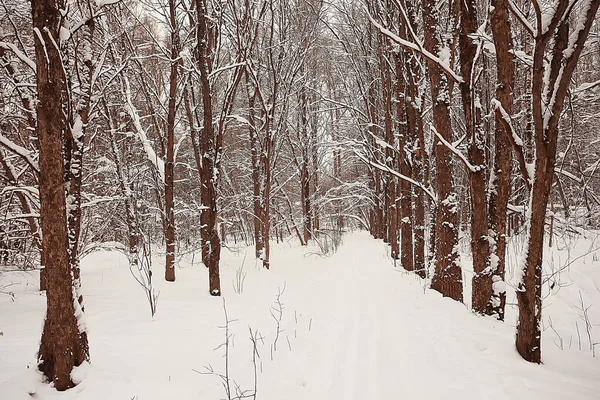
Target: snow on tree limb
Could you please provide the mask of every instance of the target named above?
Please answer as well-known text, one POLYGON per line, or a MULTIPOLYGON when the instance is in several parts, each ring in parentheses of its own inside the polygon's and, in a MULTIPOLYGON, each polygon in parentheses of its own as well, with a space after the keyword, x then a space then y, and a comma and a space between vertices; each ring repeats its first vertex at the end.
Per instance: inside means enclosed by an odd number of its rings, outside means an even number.
POLYGON ((533 170, 527 163, 525 158, 522 139, 517 134, 512 125, 511 118, 498 99, 492 99, 491 104, 504 128, 511 144, 516 153, 521 173, 524 180, 528 188, 530 189, 533 183, 534 176, 533 175, 533 170))
POLYGON ((446 140, 440 135, 431 123, 431 129, 440 142, 445 146, 460 159, 471 172, 476 173, 481 171, 483 167, 479 165, 472 165, 464 154, 453 145, 446 140))
POLYGON ((39 166, 37 161, 31 157, 31 152, 25 148, 13 142, 9 139, 1 134, 0 135, 0 145, 4 146, 10 151, 15 154, 19 156, 29 165, 33 168, 36 173, 39 172, 39 166))
POLYGON ((419 53, 429 60, 439 65, 442 70, 457 83, 463 83, 463 78, 454 72, 447 63, 445 63, 442 59, 426 50, 421 44, 417 44, 404 40, 380 24, 369 14, 368 14, 370 21, 380 32, 399 45, 405 48, 419 53))
POLYGON ((34 61, 30 59, 27 55, 19 50, 14 44, 5 42, 0 42, 0 48, 2 48, 6 50, 9 50, 13 52, 17 58, 27 65, 33 72, 36 72, 36 65, 34 61))
POLYGON ((529 22, 521 10, 513 1, 509 1, 510 8, 513 14, 521 24, 528 32, 530 35, 535 36, 535 30, 531 24, 529 22))
POLYGON ((404 180, 421 189, 435 202, 437 202, 437 196, 421 182, 416 181, 411 178, 401 174, 385 165, 379 163, 368 159, 354 148, 353 153, 362 161, 366 164, 385 172, 389 173, 398 178, 404 180))
POLYGON ((126 103, 124 106, 132 121, 135 128, 135 132, 142 143, 145 152, 149 161, 153 164, 157 171, 160 179, 163 184, 165 181, 165 167, 164 162, 155 152, 150 141, 147 137, 146 133, 142 126, 138 113, 132 103, 129 81, 127 78, 124 78, 125 82, 125 89, 126 103))

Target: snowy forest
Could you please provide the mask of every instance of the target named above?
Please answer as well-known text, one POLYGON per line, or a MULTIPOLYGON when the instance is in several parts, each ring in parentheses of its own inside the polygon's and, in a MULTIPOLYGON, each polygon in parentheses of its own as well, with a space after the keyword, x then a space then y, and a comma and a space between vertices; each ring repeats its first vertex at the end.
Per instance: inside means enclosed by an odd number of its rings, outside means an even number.
POLYGON ((285 399, 492 398, 593 399, 600 395, 600 132, 600 0, 0 0, 0 400, 43 399, 285 399))

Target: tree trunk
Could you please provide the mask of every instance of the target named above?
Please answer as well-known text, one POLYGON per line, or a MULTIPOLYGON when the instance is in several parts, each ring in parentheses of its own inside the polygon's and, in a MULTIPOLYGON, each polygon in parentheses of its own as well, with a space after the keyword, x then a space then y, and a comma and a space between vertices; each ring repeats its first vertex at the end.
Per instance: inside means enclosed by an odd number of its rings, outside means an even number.
MULTIPOLYGON (((519 311, 519 321, 517 326, 516 345, 517 351, 525 360, 536 363, 541 363, 541 349, 542 283, 543 241, 546 210, 554 176, 560 119, 572 76, 590 31, 600 4, 600 0, 591 0, 588 7, 583 9, 573 32, 570 32, 569 14, 572 10, 567 2, 558 2, 545 32, 538 31, 535 37, 533 60, 532 101, 532 111, 534 127, 534 169, 533 176, 528 176, 531 187, 527 220, 528 234, 526 253, 521 280, 517 287, 517 296, 519 311), (553 46, 549 52, 548 45, 553 46)), ((538 16, 539 26, 542 17, 538 16)))
MULTIPOLYGON (((404 65, 410 66, 406 63, 405 52, 399 52, 396 56, 395 64, 396 72, 396 105, 398 125, 398 146, 399 156, 398 161, 399 171, 403 176, 410 177, 412 173, 409 159, 410 157, 410 140, 408 131, 409 127, 407 105, 407 88, 405 83, 407 74, 405 72, 404 65)), ((400 209, 399 218, 399 222, 401 234, 401 263, 404 269, 408 271, 414 271, 413 246, 413 214, 412 187, 411 183, 406 180, 402 179, 399 184, 400 209)), ((399 29, 399 36, 406 39, 406 33, 405 26, 401 25, 399 29)))
POLYGON ((210 45, 210 29, 208 25, 211 20, 207 10, 206 0, 198 0, 197 5, 198 19, 197 23, 198 53, 198 67, 200 71, 200 76, 203 106, 203 128, 201 138, 201 146, 203 161, 203 167, 201 173, 201 182, 202 186, 201 199, 202 206, 201 219, 202 229, 204 233, 203 254, 207 254, 205 263, 209 270, 209 293, 215 297, 221 295, 219 268, 221 244, 218 232, 217 219, 217 193, 216 189, 218 169, 217 161, 221 154, 221 139, 215 136, 212 118, 212 90, 209 79, 212 62, 212 49, 210 45))
POLYGON ((175 229, 174 194, 174 164, 175 128, 177 85, 178 65, 179 50, 175 4, 175 0, 169 0, 169 7, 171 31, 171 60, 169 84, 168 114, 167 119, 167 134, 165 169, 165 207, 164 211, 165 215, 165 241, 166 245, 165 264, 165 280, 171 282, 175 281, 175 242, 176 238, 175 229))
POLYGON ((264 242, 263 268, 270 269, 270 244, 269 240, 270 234, 270 212, 271 190, 271 164, 272 142, 272 138, 270 130, 271 125, 272 113, 266 116, 267 119, 265 140, 266 144, 266 149, 263 162, 263 168, 265 172, 264 203, 264 208, 263 221, 262 225, 263 229, 262 235, 264 242))
POLYGON ((473 64, 477 61, 477 45, 470 36, 476 33, 478 26, 476 4, 474 0, 464 0, 459 2, 460 12, 460 28, 459 41, 461 74, 464 81, 460 85, 467 136, 470 140, 469 149, 469 159, 474 168, 469 171, 470 196, 471 204, 471 250, 473 261, 474 275, 472 281, 472 309, 477 313, 486 313, 492 294, 492 274, 489 267, 488 216, 485 169, 486 165, 485 152, 485 145, 480 118, 480 107, 478 107, 477 90, 475 80, 476 71, 473 64))
MULTIPOLYGON (((385 135, 384 136, 387 145, 385 149, 385 163, 388 168, 395 169, 394 161, 395 157, 393 149, 395 145, 392 122, 393 115, 392 102, 392 80, 387 58, 388 48, 387 40, 380 32, 377 37, 377 51, 379 62, 379 70, 382 89, 383 110, 385 135)), ((397 226, 396 185, 394 177, 388 173, 384 178, 384 208, 386 217, 383 222, 383 239, 391 245, 391 257, 395 260, 399 258, 399 248, 397 226)))
MULTIPOLYGON (((444 296, 462 302, 463 298, 462 289, 462 271, 459 263, 458 246, 458 195, 454 191, 454 184, 453 165, 451 151, 438 140, 434 139, 434 149, 436 157, 436 182, 438 198, 438 203, 436 209, 435 232, 436 239, 435 262, 435 274, 432 280, 431 287, 439 292, 444 296)), ((450 96, 448 79, 444 72, 436 62, 428 62, 433 108, 433 127, 447 142, 452 142, 452 136, 450 112, 450 96)), ((425 48, 433 54, 439 54, 442 45, 440 34, 437 30, 439 26, 439 18, 436 1, 432 0, 424 0, 423 5, 423 20, 425 36, 425 48)))
MULTIPOLYGON (((319 209, 317 199, 317 195, 319 191, 319 169, 318 146, 318 140, 317 131, 318 127, 316 115, 313 115, 311 127, 311 141, 310 152, 312 172, 313 198, 312 205, 312 222, 313 234, 315 238, 319 237, 320 222, 319 215, 319 209)), ((313 102, 316 102, 316 99, 312 99, 313 102)))
POLYGON ((70 375, 73 368, 89 360, 89 351, 86 332, 83 323, 83 312, 81 303, 77 301, 73 273, 70 262, 65 185, 65 166, 63 162, 63 144, 70 128, 64 108, 68 101, 68 88, 60 53, 56 46, 47 45, 51 43, 60 43, 59 34, 62 19, 61 12, 65 7, 63 0, 32 0, 33 25, 42 37, 34 36, 37 69, 36 74, 38 98, 37 106, 40 176, 39 188, 41 213, 42 243, 47 280, 47 310, 38 357, 39 368, 52 383, 57 390, 62 391, 75 386, 70 375))
MULTIPOLYGON (((311 237, 312 228, 311 219, 311 202, 310 185, 309 162, 309 147, 310 147, 308 131, 308 101, 306 95, 306 89, 303 85, 300 91, 300 125, 299 129, 301 153, 300 178, 301 192, 301 198, 303 222, 303 231, 304 243, 307 244, 311 237)), ((302 69, 300 73, 304 73, 304 69, 302 69)))
POLYGON ((255 108, 256 97, 258 89, 254 88, 254 93, 250 94, 250 83, 247 71, 245 76, 248 100, 248 109, 250 126, 249 127, 249 133, 251 157, 253 197, 253 225, 254 233, 255 255, 257 259, 263 257, 264 239, 262 235, 263 229, 263 212, 261 202, 261 191, 260 151, 260 143, 256 129, 255 108))
MULTIPOLYGON (((489 303, 490 311, 497 314, 500 320, 504 319, 506 296, 504 285, 505 271, 507 224, 507 208, 510 196, 512 167, 512 157, 509 138, 511 132, 507 132, 498 114, 496 114, 495 131, 494 164, 492 177, 490 178, 489 203, 490 257, 490 267, 495 276, 491 279, 496 281, 493 287, 492 298, 489 303)), ((508 13, 509 4, 507 0, 492 0, 493 10, 491 14, 491 26, 496 53, 497 75, 496 97, 506 112, 511 116, 513 109, 513 90, 515 81, 512 48, 513 48, 511 28, 508 13)))
MULTIPOLYGON (((412 156, 412 168, 406 169, 406 171, 410 170, 413 179, 427 186, 426 172, 428 166, 421 113, 421 102, 418 83, 421 75, 421 69, 415 53, 411 52, 407 54, 406 66, 407 70, 405 90, 406 117, 408 140, 411 144, 412 156)), ((414 221, 413 225, 414 239, 413 251, 414 255, 414 270, 421 278, 426 278, 425 241, 425 210, 428 199, 420 189, 416 189, 414 199, 414 221)), ((406 6, 407 18, 413 28, 417 30, 417 24, 414 0, 404 2, 406 6)), ((406 36, 406 26, 403 31, 406 36)))

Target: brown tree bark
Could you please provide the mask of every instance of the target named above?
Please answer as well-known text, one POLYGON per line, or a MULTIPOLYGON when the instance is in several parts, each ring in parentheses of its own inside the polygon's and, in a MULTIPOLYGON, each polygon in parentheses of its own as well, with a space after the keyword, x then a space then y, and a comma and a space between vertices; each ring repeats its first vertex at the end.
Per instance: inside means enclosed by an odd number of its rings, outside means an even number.
MULTIPOLYGON (((311 213, 312 215, 310 184, 309 161, 309 152, 308 117, 308 102, 306 92, 304 85, 300 90, 299 102, 300 112, 299 114, 300 118, 299 136, 301 151, 300 180, 301 192, 301 199, 303 222, 303 236, 305 245, 311 239, 312 227, 312 222, 311 213)), ((304 69, 302 68, 300 73, 304 74, 304 69)))
MULTIPOLYGON (((377 168, 373 168, 371 179, 371 183, 374 194, 374 204, 370 216, 371 221, 370 223, 371 233, 375 239, 383 239, 384 220, 383 215, 381 179, 381 171, 377 168)), ((378 137, 378 130, 377 128, 379 120, 377 113, 376 97, 375 95, 373 86, 369 87, 368 106, 370 122, 369 130, 370 132, 370 136, 369 140, 372 142, 372 146, 376 146, 375 142, 375 138, 378 137)), ((374 154, 374 160, 378 163, 380 162, 377 150, 374 154)))
POLYGON ((212 54, 210 26, 211 19, 208 13, 206 0, 198 0, 197 7, 198 68, 200 72, 200 78, 203 106, 203 127, 201 137, 201 151, 203 159, 201 175, 201 182, 202 186, 201 199, 202 208, 201 217, 202 230, 206 239, 203 244, 206 254, 206 262, 209 272, 209 293, 214 296, 221 296, 219 267, 221 246, 217 223, 217 195, 216 191, 218 168, 216 164, 221 152, 221 139, 215 135, 213 123, 212 90, 209 78, 212 62, 212 54))
POLYGON ((471 36, 476 33, 478 28, 476 4, 475 0, 464 0, 459 2, 460 12, 460 31, 459 35, 460 65, 461 74, 464 81, 460 85, 461 95, 467 135, 470 141, 469 146, 469 158, 473 169, 469 171, 470 196, 471 204, 471 250, 473 261, 474 275, 472 281, 472 309, 477 313, 486 313, 492 294, 492 272, 489 267, 488 218, 485 166, 486 168, 485 141, 480 119, 480 108, 477 101, 478 92, 476 87, 474 62, 476 64, 477 52, 477 45, 471 36))
MULTIPOLYGON (((512 161, 511 146, 508 136, 512 134, 504 127, 500 116, 496 113, 493 175, 490 181, 489 196, 490 262, 491 268, 497 282, 504 282, 505 276, 506 241, 507 231, 507 208, 509 200, 511 187, 512 161)), ((496 53, 497 78, 496 97, 506 112, 511 115, 513 111, 513 91, 515 82, 512 34, 508 13, 509 5, 508 0, 493 0, 491 4, 493 8, 491 15, 491 27, 496 53)), ((498 319, 503 320, 506 300, 506 295, 503 285, 498 283, 489 302, 489 312, 498 314, 498 319)))
POLYGON ((167 122, 166 143, 165 176, 165 206, 164 210, 165 216, 165 242, 166 246, 165 263, 165 280, 171 282, 175 281, 175 243, 176 239, 175 226, 174 197, 174 159, 176 104, 178 76, 179 39, 176 15, 175 0, 169 0, 169 9, 171 36, 171 53, 169 83, 169 90, 167 122))
MULTIPOLYGON (((459 263, 458 246, 458 195, 454 191, 453 165, 451 151, 436 138, 434 142, 434 150, 436 158, 436 185, 438 200, 436 211, 435 228, 436 243, 435 256, 435 272, 431 285, 432 289, 439 291, 443 296, 462 302, 463 298, 462 289, 462 271, 459 263)), ((433 107, 433 127, 447 142, 452 142, 452 128, 450 114, 450 95, 448 78, 439 64, 428 60, 429 75, 433 107)), ((439 29, 439 15, 436 2, 432 0, 424 0, 423 5, 423 22, 425 38, 424 43, 426 49, 433 54, 439 54, 442 44, 439 29)))
POLYGON ((571 79, 600 5, 600 0, 591 0, 580 16, 578 23, 571 33, 570 13, 573 9, 568 1, 560 1, 542 30, 542 11, 535 5, 536 18, 538 22, 533 58, 532 101, 532 109, 534 128, 534 174, 532 180, 527 223, 528 227, 527 248, 521 281, 517 287, 517 296, 519 311, 516 339, 516 349, 525 360, 536 363, 541 363, 541 353, 542 271, 545 215, 555 170, 557 145, 559 133, 558 125, 571 79), (549 65, 545 63, 549 51, 551 56, 549 65))
MULTIPOLYGON (((319 192, 319 158, 318 153, 319 149, 318 142, 318 128, 317 117, 313 113, 311 126, 310 149, 311 166, 312 170, 311 183, 313 187, 312 194, 313 201, 312 202, 312 224, 313 234, 315 238, 319 237, 320 224, 319 211, 319 207, 317 199, 319 192)), ((312 102, 318 101, 313 97, 312 102)))
MULTIPOLYGON (((400 174, 407 177, 411 177, 412 173, 410 162, 412 136, 408 129, 416 129, 414 105, 407 104, 412 100, 407 86, 411 84, 408 77, 412 72, 410 62, 407 58, 414 56, 406 52, 397 52, 395 59, 396 81, 396 114, 398 130, 398 165, 400 174), (410 112, 407 108, 413 108, 410 112), (410 124, 409 119, 413 119, 410 124)), ((412 184, 402 178, 399 183, 398 197, 400 198, 400 205, 399 222, 401 237, 401 265, 408 271, 414 271, 413 220, 413 209, 412 184)), ((406 24, 401 23, 399 27, 399 36, 407 40, 406 24)))
MULTIPOLYGON (((419 83, 421 71, 415 52, 406 52, 406 70, 405 97, 407 141, 411 144, 412 156, 412 165, 408 168, 404 167, 406 172, 410 171, 412 178, 416 181, 428 185, 426 173, 428 169, 428 163, 424 137, 423 124, 421 113, 422 100, 419 91, 419 83)), ((425 210, 428 203, 428 197, 424 195, 421 189, 414 189, 414 221, 412 225, 414 242, 413 247, 413 268, 417 274, 423 278, 426 278, 425 241, 425 210)), ((417 24, 414 0, 405 1, 406 19, 401 18, 401 33, 407 36, 408 23, 412 26, 413 30, 417 29, 417 24)))
POLYGON ((264 202, 263 209, 264 210, 262 228, 263 228, 262 235, 264 239, 264 244, 263 267, 270 270, 270 244, 269 240, 270 236, 270 212, 271 190, 271 167, 272 147, 273 147, 271 131, 271 126, 273 115, 269 113, 266 117, 267 119, 265 130, 266 132, 265 138, 266 146, 265 152, 263 158, 263 168, 265 172, 264 202))
POLYGON ((254 92, 250 93, 250 81, 247 70, 245 73, 245 81, 247 92, 248 102, 249 128, 249 132, 251 159, 253 198, 253 222, 255 253, 255 257, 258 259, 262 257, 264 246, 264 240, 262 235, 263 229, 263 212, 261 198, 262 198, 261 189, 260 146, 260 142, 258 136, 256 125, 255 110, 255 106, 258 88, 254 88, 254 92))
POLYGON ((68 226, 65 187, 66 182, 65 166, 63 158, 64 142, 70 128, 66 115, 65 105, 69 102, 67 81, 62 63, 60 50, 51 43, 60 43, 61 12, 65 7, 63 0, 32 0, 33 25, 37 33, 34 39, 37 66, 36 75, 38 102, 36 108, 38 121, 37 130, 39 146, 40 180, 39 184, 41 212, 42 244, 48 285, 47 292, 47 310, 38 357, 39 368, 60 392, 74 386, 70 374, 73 368, 89 360, 89 351, 85 327, 78 327, 78 320, 83 312, 81 303, 77 301, 74 278, 70 260, 75 254, 69 254, 68 226))
MULTIPOLYGON (((385 163, 388 168, 394 169, 396 158, 393 149, 395 142, 393 131, 392 84, 391 72, 388 63, 389 44, 387 38, 380 33, 377 34, 377 52, 379 64, 379 70, 382 92, 382 99, 384 122, 384 138, 387 144, 385 151, 385 163)), ((390 174, 384 175, 384 200, 385 218, 383 222, 382 231, 384 240, 390 244, 391 248, 391 257, 395 260, 400 257, 400 252, 398 238, 398 232, 396 192, 396 185, 395 178, 390 174)))

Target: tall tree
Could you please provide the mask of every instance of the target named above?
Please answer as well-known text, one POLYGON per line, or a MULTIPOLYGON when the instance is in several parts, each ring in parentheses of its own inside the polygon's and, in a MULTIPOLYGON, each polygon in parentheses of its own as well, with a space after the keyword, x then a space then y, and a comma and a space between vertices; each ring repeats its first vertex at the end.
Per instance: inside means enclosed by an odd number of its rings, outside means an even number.
POLYGON ((67 201, 65 190, 66 180, 64 152, 65 148, 65 138, 74 136, 69 122, 67 104, 71 101, 62 50, 68 29, 65 25, 65 3, 61 0, 32 0, 32 13, 35 38, 37 102, 37 130, 39 146, 40 179, 39 188, 40 196, 43 257, 42 264, 46 267, 47 283, 47 310, 38 357, 39 368, 58 390, 65 390, 75 385, 70 375, 73 368, 89 360, 89 351, 84 321, 82 300, 79 296, 77 278, 78 272, 73 270, 70 258, 77 257, 77 247, 70 246, 69 239, 67 201))
MULTIPOLYGON (((494 152, 493 171, 491 175, 488 189, 489 199, 490 261, 490 266, 494 274, 493 278, 492 298, 489 302, 490 312, 496 313, 499 319, 503 321, 506 295, 503 283, 505 278, 507 222, 507 210, 510 194, 512 167, 512 157, 509 136, 513 133, 504 126, 500 109, 497 109, 495 115, 494 152)), ((496 98, 509 116, 513 113, 513 93, 515 81, 514 66, 513 43, 510 19, 508 14, 509 0, 492 0, 491 5, 491 26, 496 54, 497 81, 496 88, 496 98)))
MULTIPOLYGON (((533 2, 536 24, 535 28, 529 27, 534 39, 532 93, 532 106, 534 130, 534 141, 533 146, 534 156, 533 170, 521 162, 521 170, 527 173, 524 177, 530 188, 529 203, 526 222, 527 238, 524 262, 521 278, 517 288, 517 297, 519 309, 519 319, 517 327, 516 346, 519 353, 526 361, 541 363, 542 272, 544 227, 547 205, 554 177, 560 118, 572 77, 600 5, 600 0, 587 0, 580 3, 563 0, 559 0, 554 9, 545 9, 537 2, 533 2), (571 17, 575 15, 573 23, 571 17)), ((513 139, 516 151, 521 153, 520 160, 524 160, 522 147, 513 139)), ((505 123, 509 124, 509 116, 506 114, 505 123)))
POLYGON ((460 54, 460 69, 463 80, 460 85, 461 95, 467 136, 469 141, 469 176, 471 208, 471 247, 474 275, 472 281, 472 309, 479 313, 486 313, 492 294, 492 272, 489 265, 488 217, 486 183, 486 160, 485 141, 481 121, 481 111, 477 85, 478 67, 481 50, 474 38, 478 28, 476 1, 472 0, 459 1, 460 17, 459 48, 460 54))
POLYGON ((207 256, 205 262, 209 270, 209 293, 214 296, 221 296, 219 267, 221 246, 217 223, 217 192, 219 160, 222 154, 222 132, 215 132, 213 122, 213 91, 209 75, 212 69, 212 60, 215 29, 213 20, 208 12, 206 0, 198 0, 197 6, 198 69, 200 70, 200 76, 203 110, 203 126, 201 134, 202 165, 201 176, 202 191, 201 196, 202 209, 201 214, 201 222, 205 240, 204 245, 207 256))
MULTIPOLYGON (((458 252, 458 197, 454 182, 454 168, 451 151, 440 141, 439 136, 447 142, 452 142, 452 124, 450 114, 450 82, 446 72, 439 63, 428 59, 428 64, 431 95, 433 106, 433 120, 432 129, 436 135, 434 142, 436 185, 438 200, 436 207, 435 236, 436 243, 435 258, 435 274, 432 279, 431 287, 446 296, 462 302, 463 298, 462 287, 462 274, 458 252)), ((441 63, 449 63, 450 50, 444 46, 442 39, 438 5, 435 0, 424 0, 423 7, 424 47, 432 54, 443 56, 441 63)))
POLYGON ((175 0, 169 0, 169 18, 171 34, 171 52, 169 82, 168 115, 167 119, 166 146, 165 173, 165 211, 165 230, 166 256, 165 279, 168 281, 175 281, 175 245, 176 235, 175 231, 174 176, 175 129, 177 104, 178 70, 180 62, 179 57, 180 48, 178 26, 175 0))

